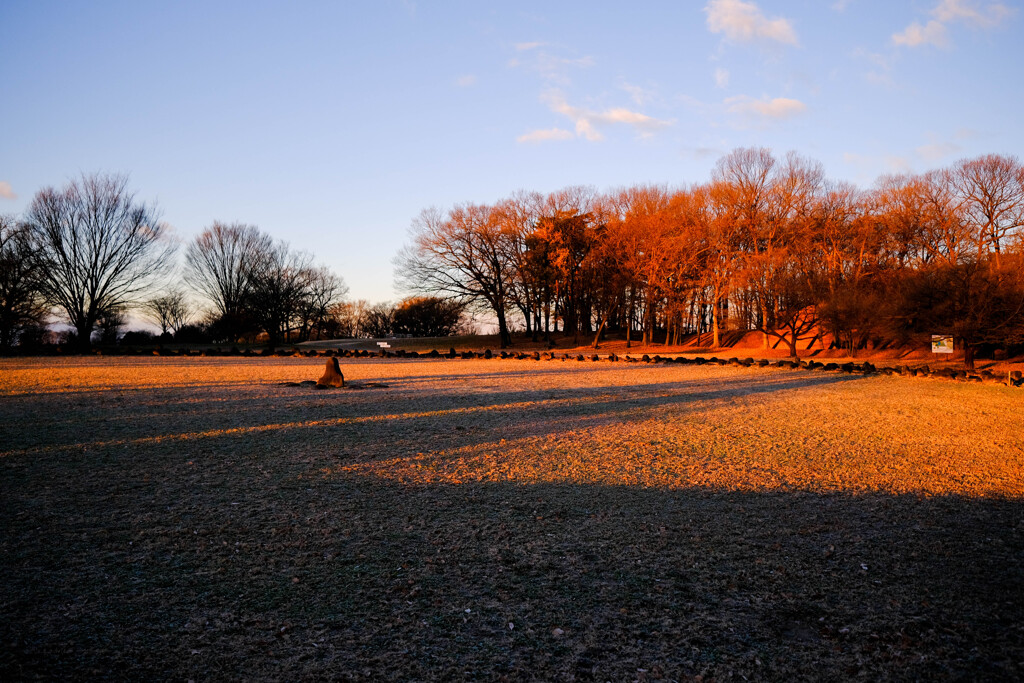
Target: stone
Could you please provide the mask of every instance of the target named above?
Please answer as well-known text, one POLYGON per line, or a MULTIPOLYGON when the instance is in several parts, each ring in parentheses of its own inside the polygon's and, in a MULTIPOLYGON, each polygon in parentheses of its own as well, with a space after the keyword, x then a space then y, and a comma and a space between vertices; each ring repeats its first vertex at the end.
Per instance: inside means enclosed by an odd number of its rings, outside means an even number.
POLYGON ((344 377, 341 371, 338 359, 334 356, 326 360, 324 373, 317 382, 317 388, 338 387, 345 387, 344 377))

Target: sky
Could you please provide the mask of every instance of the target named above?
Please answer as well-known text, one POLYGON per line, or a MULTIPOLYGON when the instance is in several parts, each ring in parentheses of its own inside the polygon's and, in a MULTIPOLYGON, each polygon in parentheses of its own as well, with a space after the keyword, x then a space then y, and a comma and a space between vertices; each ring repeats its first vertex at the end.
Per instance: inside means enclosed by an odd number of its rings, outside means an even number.
POLYGON ((426 207, 495 202, 521 189, 548 192, 573 184, 603 190, 644 183, 681 185, 708 180, 716 160, 738 147, 764 146, 781 156, 791 150, 822 162, 829 177, 869 188, 882 174, 925 171, 986 153, 1024 156, 1024 52, 1022 3, 1010 0, 705 0, 665 2, 416 2, 405 0, 330 2, 144 2, 0 0, 0 213, 23 214, 37 191, 90 172, 127 173, 139 200, 155 203, 183 246, 215 220, 246 222, 313 255, 347 281, 351 298, 397 301, 391 260, 407 240, 411 221, 426 207))

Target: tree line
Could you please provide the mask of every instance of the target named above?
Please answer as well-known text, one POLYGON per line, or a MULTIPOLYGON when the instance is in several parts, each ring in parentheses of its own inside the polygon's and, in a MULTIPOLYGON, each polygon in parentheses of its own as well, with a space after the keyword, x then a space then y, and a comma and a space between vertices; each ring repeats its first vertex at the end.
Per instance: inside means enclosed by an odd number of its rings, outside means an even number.
MULTIPOLYGON (((74 180, 61 189, 46 188, 37 193, 23 218, 0 216, 0 349, 40 346, 52 315, 71 327, 70 339, 81 350, 95 342, 116 343, 130 310, 140 313, 160 328, 160 338, 189 342, 234 342, 265 337, 271 348, 281 343, 348 336, 445 335, 453 333, 461 319, 462 305, 434 297, 412 297, 395 305, 346 300, 348 289, 341 277, 315 262, 310 254, 294 250, 249 224, 215 222, 185 246, 181 265, 176 260, 179 250, 155 207, 138 200, 123 176, 96 174, 74 180), (195 295, 205 302, 205 310, 198 310, 195 295)), ((139 342, 155 335, 133 331, 130 337, 139 342)))
POLYGON ((510 344, 513 325, 525 329, 535 339, 557 333, 594 335, 595 346, 604 332, 616 331, 644 343, 677 342, 686 335, 700 335, 701 342, 717 347, 727 331, 761 331, 765 346, 783 344, 795 356, 797 341, 813 330, 827 330, 853 351, 879 338, 906 342, 924 333, 953 334, 970 364, 978 346, 1024 343, 1024 170, 1017 158, 989 154, 925 173, 884 176, 868 190, 827 178, 820 163, 791 152, 781 159, 765 148, 742 148, 719 159, 708 181, 678 188, 644 184, 605 193, 574 186, 553 193, 521 192, 490 205, 463 203, 446 210, 425 209, 413 223, 411 241, 396 258, 396 279, 409 291, 446 297, 490 312, 496 320, 503 347, 510 344))

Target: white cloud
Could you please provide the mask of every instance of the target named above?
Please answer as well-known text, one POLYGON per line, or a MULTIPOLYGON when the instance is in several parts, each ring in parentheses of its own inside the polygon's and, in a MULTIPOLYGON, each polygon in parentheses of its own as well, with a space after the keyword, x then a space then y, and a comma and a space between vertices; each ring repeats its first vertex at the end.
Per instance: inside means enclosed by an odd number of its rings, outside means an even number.
POLYGON ((600 112, 573 106, 567 103, 561 93, 554 91, 546 94, 544 98, 552 110, 569 118, 574 124, 576 134, 590 141, 601 141, 605 136, 598 129, 619 124, 630 126, 644 136, 649 136, 659 130, 672 125, 673 121, 661 120, 623 108, 613 108, 600 112))
POLYGON ((798 100, 787 98, 767 98, 755 99, 748 96, 738 96, 729 98, 724 101, 728 112, 769 119, 783 119, 792 117, 803 113, 807 108, 806 104, 798 100))
POLYGON ((936 162, 944 158, 957 154, 962 150, 962 146, 949 142, 933 142, 928 144, 917 147, 915 151, 922 159, 928 162, 936 162))
POLYGON ((831 6, 832 10, 839 12, 843 12, 850 5, 853 0, 836 0, 831 6))
POLYGON ((899 46, 915 47, 923 45, 948 46, 947 26, 956 23, 963 23, 979 28, 988 29, 995 28, 1015 13, 1015 9, 998 2, 985 4, 980 3, 975 0, 941 0, 929 13, 933 18, 922 24, 915 20, 904 31, 892 35, 892 43, 899 46))
POLYGON ((516 138, 518 143, 536 143, 550 141, 566 140, 574 138, 574 134, 570 131, 555 127, 557 128, 533 130, 516 138))
POLYGON ((518 51, 527 51, 535 49, 544 45, 546 43, 540 42, 522 42, 520 43, 515 43, 514 48, 518 51))
POLYGON ((620 87, 625 91, 630 94, 631 98, 636 105, 643 106, 653 101, 656 97, 655 91, 626 83, 623 83, 620 87))
POLYGON ((944 24, 935 20, 929 20, 925 26, 916 21, 910 24, 903 32, 891 35, 893 44, 914 47, 931 44, 941 48, 948 45, 947 31, 944 24))
POLYGON ((992 28, 1015 13, 1013 9, 1001 3, 993 3, 982 6, 970 0, 942 0, 932 13, 938 21, 945 23, 951 23, 955 21, 963 21, 984 28, 992 28))
POLYGON ((0 198, 4 199, 13 200, 17 199, 18 195, 14 192, 9 182, 5 181, 0 181, 0 198))
POLYGON ((780 18, 768 19, 755 3, 738 0, 711 0, 705 7, 708 28, 713 33, 723 33, 727 39, 737 42, 772 41, 790 45, 798 45, 797 35, 791 23, 786 19, 780 18))
POLYGON ((467 74, 459 77, 456 81, 456 85, 460 87, 468 87, 472 86, 476 84, 477 80, 476 76, 471 74, 467 74))
POLYGON ((721 68, 716 68, 714 75, 715 83, 718 88, 725 88, 729 85, 730 73, 727 69, 721 68))

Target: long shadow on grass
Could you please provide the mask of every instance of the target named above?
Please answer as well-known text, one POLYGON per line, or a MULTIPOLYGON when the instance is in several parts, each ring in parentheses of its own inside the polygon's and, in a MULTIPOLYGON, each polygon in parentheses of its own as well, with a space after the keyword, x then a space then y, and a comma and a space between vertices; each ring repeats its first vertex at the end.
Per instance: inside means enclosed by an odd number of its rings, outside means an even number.
POLYGON ((624 680, 695 677, 778 679, 1019 679, 1024 672, 1024 633, 1019 615, 1024 601, 1024 505, 1021 501, 909 496, 645 489, 571 484, 485 484, 401 486, 364 475, 311 483, 284 478, 270 459, 264 465, 278 486, 225 472, 209 487, 184 477, 142 483, 145 466, 126 461, 90 477, 68 477, 39 463, 24 463, 22 488, 4 487, 0 518, 5 530, 0 558, 0 677, 79 679, 463 679, 624 680))
MULTIPOLYGON (((464 375, 469 386, 433 391, 420 385, 421 377, 393 380, 394 386, 387 390, 315 392, 311 390, 264 385, 240 390, 224 399, 219 388, 147 389, 132 400, 122 398, 126 391, 98 391, 93 400, 81 400, 71 405, 62 397, 41 396, 31 399, 36 421, 24 417, 0 428, 10 454, 44 447, 74 451, 159 438, 174 441, 234 439, 259 431, 269 438, 294 439, 295 432, 324 431, 360 456, 377 457, 390 451, 366 425, 382 419, 413 437, 426 431, 444 440, 445 448, 474 445, 493 439, 496 428, 508 431, 500 437, 537 436, 565 431, 567 420, 582 425, 649 417, 655 411, 670 410, 675 417, 715 408, 716 404, 772 393, 813 390, 864 379, 856 375, 757 372, 749 375, 640 383, 628 385, 571 386, 576 379, 574 371, 567 371, 565 384, 512 390, 495 390, 495 386, 480 383, 491 379, 514 380, 519 373, 485 373, 464 375), (119 394, 118 402, 111 402, 110 395, 119 394), (361 445, 369 447, 370 451, 354 448, 361 445)), ((536 377, 534 373, 524 372, 521 379, 536 377)))

